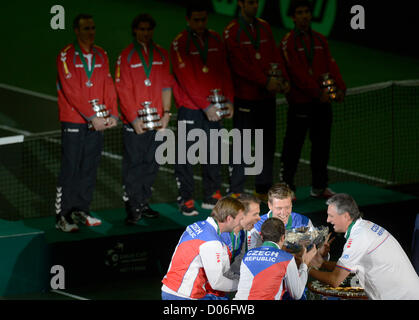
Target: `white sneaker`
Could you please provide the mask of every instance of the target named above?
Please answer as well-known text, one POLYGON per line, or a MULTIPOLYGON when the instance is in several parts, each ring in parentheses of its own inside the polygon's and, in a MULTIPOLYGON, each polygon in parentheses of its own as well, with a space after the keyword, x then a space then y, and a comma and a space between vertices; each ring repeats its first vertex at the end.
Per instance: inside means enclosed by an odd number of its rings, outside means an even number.
POLYGON ((81 211, 76 211, 72 213, 72 217, 76 223, 81 223, 87 226, 98 226, 102 224, 102 222, 100 219, 96 218, 85 212, 81 211))
POLYGON ((79 229, 77 225, 72 221, 68 221, 73 219, 67 219, 63 216, 60 216, 59 220, 56 223, 55 227, 60 230, 64 232, 77 232, 79 229))

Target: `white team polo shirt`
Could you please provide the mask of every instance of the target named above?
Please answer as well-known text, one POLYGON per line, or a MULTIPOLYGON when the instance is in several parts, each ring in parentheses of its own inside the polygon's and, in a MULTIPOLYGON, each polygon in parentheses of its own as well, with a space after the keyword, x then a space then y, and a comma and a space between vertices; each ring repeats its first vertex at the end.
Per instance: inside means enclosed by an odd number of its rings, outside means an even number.
POLYGON ((342 255, 338 261, 336 266, 357 274, 361 285, 370 299, 391 300, 419 300, 419 278, 406 254, 396 239, 386 230, 370 221, 359 218, 354 224, 349 227, 345 235, 346 241, 342 255))

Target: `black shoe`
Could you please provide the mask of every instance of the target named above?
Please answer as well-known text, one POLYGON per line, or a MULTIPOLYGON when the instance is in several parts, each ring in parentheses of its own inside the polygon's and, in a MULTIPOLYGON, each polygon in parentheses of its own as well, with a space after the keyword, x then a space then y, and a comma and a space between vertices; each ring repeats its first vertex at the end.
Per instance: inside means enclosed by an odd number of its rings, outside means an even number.
POLYGON ((149 205, 150 204, 146 204, 142 206, 142 215, 147 218, 158 218, 160 214, 160 213, 152 209, 149 205))
POLYGON ((130 208, 130 209, 127 213, 128 215, 126 219, 125 218, 125 223, 128 225, 136 225, 139 220, 141 220, 142 216, 142 212, 141 208, 130 208))
POLYGON ((179 209, 184 216, 197 216, 199 213, 195 207, 193 198, 186 201, 180 198, 179 197, 178 202, 179 209))
POLYGON ((202 208, 212 210, 215 206, 217 204, 218 200, 222 198, 222 196, 220 192, 220 190, 218 190, 214 192, 212 196, 206 199, 204 199, 201 205, 202 208))

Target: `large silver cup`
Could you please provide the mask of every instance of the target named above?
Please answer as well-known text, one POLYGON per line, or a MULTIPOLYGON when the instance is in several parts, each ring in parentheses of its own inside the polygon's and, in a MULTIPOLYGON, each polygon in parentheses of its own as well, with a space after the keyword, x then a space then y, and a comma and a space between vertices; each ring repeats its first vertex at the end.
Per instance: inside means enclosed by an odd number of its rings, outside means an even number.
POLYGON ((337 89, 335 81, 328 72, 320 76, 320 83, 321 87, 329 96, 331 100, 335 100, 337 95, 337 89))
POLYGON ((142 129, 146 131, 159 129, 162 128, 162 125, 160 116, 157 109, 151 106, 152 102, 150 101, 146 101, 141 104, 144 108, 139 110, 138 111, 139 116, 142 121, 143 121, 143 125, 142 129))
POLYGON ((217 108, 216 114, 221 118, 222 118, 226 117, 230 115, 230 111, 226 103, 226 98, 221 94, 220 93, 220 89, 213 89, 209 91, 213 94, 209 95, 208 100, 211 104, 213 106, 217 108))
MULTIPOLYGON (((95 113, 96 117, 101 118, 102 118, 106 121, 104 122, 108 122, 108 118, 110 117, 110 113, 109 112, 104 104, 99 104, 99 99, 93 99, 88 102, 92 105, 92 108, 95 113)), ((93 126, 91 122, 88 123, 88 128, 92 130, 93 126)))

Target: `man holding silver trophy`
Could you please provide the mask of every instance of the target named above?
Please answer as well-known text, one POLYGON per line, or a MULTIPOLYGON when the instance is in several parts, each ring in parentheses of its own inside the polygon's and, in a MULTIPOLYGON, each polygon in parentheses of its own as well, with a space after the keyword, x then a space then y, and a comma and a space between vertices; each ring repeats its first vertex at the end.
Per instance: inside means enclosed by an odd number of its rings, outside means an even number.
MULTIPOLYGON (((207 8, 200 1, 188 6, 186 17, 188 24, 187 28, 176 36, 172 43, 170 53, 173 71, 176 81, 174 89, 174 96, 178 111, 178 124, 185 125, 186 137, 191 130, 199 128, 205 132, 207 143, 206 155, 210 155, 210 129, 220 130, 222 126, 220 120, 224 117, 229 118, 233 116, 233 89, 224 46, 222 39, 216 32, 207 29, 208 13, 207 8)), ((194 200, 194 184, 192 163, 182 163, 178 160, 175 166, 175 175, 177 180, 179 192, 178 201, 179 208, 183 215, 190 216, 198 215, 194 200)), ((220 161, 214 164, 202 163, 204 198, 203 196, 202 209, 212 209, 221 197, 220 190, 221 184, 220 161)), ((195 141, 185 141, 187 151, 195 141)))
MULTIPOLYGON (((240 130, 249 129, 263 129, 263 168, 261 173, 255 177, 255 194, 262 200, 267 201, 267 193, 273 182, 273 167, 276 142, 276 94, 288 92, 289 88, 286 72, 277 50, 276 44, 269 24, 265 21, 256 17, 258 9, 258 0, 239 0, 239 16, 230 22, 224 31, 224 38, 234 85, 235 97, 234 104, 235 108, 233 120, 234 127, 240 130)), ((243 192, 246 179, 245 172, 245 164, 242 158, 241 164, 232 164, 230 170, 230 193, 237 196, 243 192)))
POLYGON ((82 223, 88 226, 96 226, 101 224, 101 220, 90 215, 89 208, 95 187, 97 170, 99 163, 103 146, 103 130, 117 126, 118 115, 116 94, 113 81, 109 71, 109 63, 106 51, 94 44, 95 36, 95 24, 92 16, 87 14, 80 14, 74 19, 73 28, 77 39, 59 52, 57 59, 57 67, 58 71, 57 82, 59 117, 62 128, 62 156, 61 169, 58 180, 55 205, 56 213, 56 228, 64 232, 73 232, 78 230, 77 223, 82 223))
POLYGON ((310 163, 312 174, 312 183, 311 196, 317 198, 327 198, 335 194, 328 186, 328 176, 327 167, 329 159, 332 121, 332 101, 342 102, 346 91, 346 86, 343 80, 336 62, 331 55, 326 37, 311 29, 312 8, 310 0, 292 0, 290 10, 296 28, 290 31, 283 39, 280 45, 280 51, 286 66, 291 83, 291 90, 286 96, 289 105, 286 131, 283 146, 281 162, 281 179, 289 185, 295 191, 294 179, 297 169, 302 148, 308 131, 311 142, 311 156, 310 163))
POLYGON ((133 42, 124 49, 118 58, 116 68, 116 87, 119 98, 123 124, 123 142, 124 146, 122 172, 124 193, 123 197, 127 215, 125 222, 129 225, 135 225, 142 217, 156 218, 160 215, 147 204, 152 194, 152 186, 158 172, 159 166, 155 159, 155 151, 161 142, 155 140, 156 131, 167 127, 171 116, 170 111, 173 79, 170 73, 170 63, 167 50, 153 42, 153 33, 157 22, 148 14, 140 14, 134 18, 131 27, 133 42))

